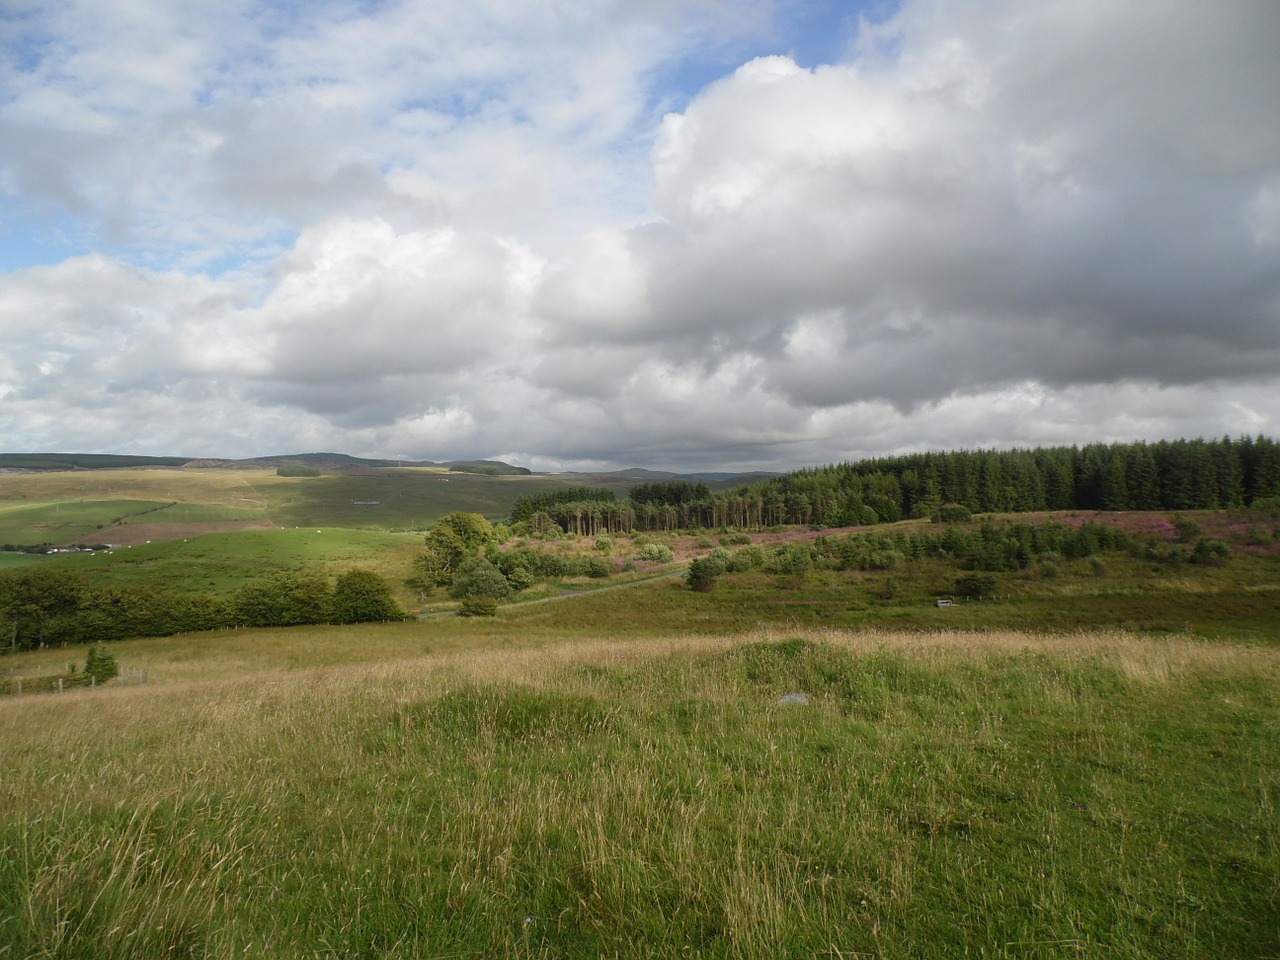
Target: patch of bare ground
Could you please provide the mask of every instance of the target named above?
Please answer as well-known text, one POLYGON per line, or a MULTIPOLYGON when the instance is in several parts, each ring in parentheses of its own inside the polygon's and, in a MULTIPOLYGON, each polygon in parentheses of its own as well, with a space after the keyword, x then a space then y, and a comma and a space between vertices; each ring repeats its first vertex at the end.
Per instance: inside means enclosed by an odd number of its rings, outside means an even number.
POLYGON ((225 520, 179 523, 128 524, 97 531, 75 542, 85 544, 106 542, 126 546, 130 546, 153 541, 184 539, 214 533, 220 533, 259 529, 274 529, 277 525, 267 520, 225 520))

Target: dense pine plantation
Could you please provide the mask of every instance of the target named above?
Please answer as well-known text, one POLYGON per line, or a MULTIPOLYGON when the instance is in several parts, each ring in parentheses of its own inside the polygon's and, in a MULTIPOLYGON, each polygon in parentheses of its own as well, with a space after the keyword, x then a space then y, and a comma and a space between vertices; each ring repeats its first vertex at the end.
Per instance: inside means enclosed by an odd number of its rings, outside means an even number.
POLYGON ((946 505, 960 505, 972 513, 1084 510, 1124 511, 1226 509, 1280 496, 1280 444, 1268 438, 1215 441, 1187 440, 1007 451, 957 451, 875 459, 798 471, 756 484, 715 493, 705 485, 679 481, 640 484, 622 501, 609 491, 587 488, 550 492, 518 500, 512 518, 529 521, 541 510, 566 531, 588 535, 637 529, 647 531, 724 526, 746 528, 790 524, 833 526, 862 525, 932 516, 946 505))

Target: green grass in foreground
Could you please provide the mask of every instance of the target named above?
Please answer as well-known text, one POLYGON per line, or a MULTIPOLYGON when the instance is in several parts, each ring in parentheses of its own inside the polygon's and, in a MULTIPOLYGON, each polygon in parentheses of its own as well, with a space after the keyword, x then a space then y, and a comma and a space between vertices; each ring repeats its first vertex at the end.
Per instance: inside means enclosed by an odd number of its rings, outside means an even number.
POLYGON ((346 667, 0 701, 0 956, 28 957, 886 957, 1263 957, 1280 955, 1280 770, 1280 655, 1275 650, 1096 635, 830 633, 486 650, 346 667), (780 705, 778 697, 802 690, 810 705, 780 705))

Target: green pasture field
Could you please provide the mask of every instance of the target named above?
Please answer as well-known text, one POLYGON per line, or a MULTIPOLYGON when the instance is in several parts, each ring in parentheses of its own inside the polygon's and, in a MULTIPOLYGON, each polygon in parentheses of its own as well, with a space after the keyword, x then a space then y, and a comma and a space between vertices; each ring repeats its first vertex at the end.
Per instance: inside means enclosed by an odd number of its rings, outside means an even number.
MULTIPOLYGON (((217 469, 168 469, 77 471, 0 476, 0 543, 61 545, 101 533, 105 537, 121 517, 129 524, 149 523, 171 525, 234 520, 265 520, 280 526, 344 527, 381 530, 427 530, 439 517, 454 511, 478 512, 496 520, 507 516, 517 497, 584 482, 580 477, 554 475, 489 477, 429 468, 397 469, 388 468, 307 478, 284 478, 269 470, 217 469)), ((624 496, 631 483, 614 481, 619 496, 624 496)), ((166 531, 165 536, 181 536, 181 532, 166 531)))
POLYGON ((175 595, 192 593, 226 597, 250 581, 273 572, 303 570, 332 577, 358 566, 381 573, 397 589, 412 573, 413 559, 422 551, 423 539, 419 534, 352 529, 307 527, 283 529, 249 529, 232 533, 214 533, 182 540, 159 541, 90 554, 76 554, 46 560, 54 568, 68 571, 100 585, 153 589, 175 595))
POLYGON ((490 624, 448 619, 375 627, 251 631, 114 644, 121 666, 152 665, 149 684, 0 699, 0 957, 37 958, 491 958, 704 957, 1256 958, 1280 955, 1280 650, 1114 633, 756 631, 717 637, 655 631, 625 639, 572 627, 560 638, 505 632, 490 624))
POLYGON ((170 502, 145 500, 81 500, 74 501, 0 503, 0 542, 19 545, 65 544, 96 535, 105 529, 130 519, 153 518, 170 506, 170 502))
POLYGON ((0 572, 29 566, 46 560, 43 556, 30 555, 18 553, 0 552, 0 572))

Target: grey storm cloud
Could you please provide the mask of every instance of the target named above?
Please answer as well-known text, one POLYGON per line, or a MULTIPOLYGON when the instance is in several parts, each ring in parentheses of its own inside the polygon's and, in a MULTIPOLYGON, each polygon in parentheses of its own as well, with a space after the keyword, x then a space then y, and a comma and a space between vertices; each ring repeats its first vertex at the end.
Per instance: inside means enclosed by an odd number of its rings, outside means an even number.
POLYGON ((1280 431, 1280 57, 1280 5, 1268 0, 1216 4, 1127 0, 906 0, 883 21, 866 20, 844 55, 809 68, 782 54, 752 57, 686 98, 662 84, 682 56, 768 38, 767 3, 583 5, 552 11, 496 3, 332 9, 263 21, 240 4, 185 22, 162 0, 141 0, 134 32, 86 5, 86 34, 56 37, 39 69, 5 68, 9 95, 0 101, 0 195, 83 218, 104 236, 101 251, 0 275, 0 429, 13 445, 187 449, 182 423, 199 424, 201 446, 254 454, 311 444, 377 455, 502 456, 532 465, 777 466, 931 446, 1025 444, 1280 431))
POLYGON ((1280 61, 1263 56, 1258 36, 1280 36, 1280 7, 1243 4, 1208 19, 1192 4, 1170 10, 1119 4, 1099 16, 1088 3, 1019 18, 1041 29, 1012 47, 1003 33, 965 27, 983 22, 971 5, 953 4, 947 20, 932 7, 902 16, 902 54, 892 62, 869 60, 808 71, 781 57, 749 63, 664 124, 655 151, 657 203, 668 224, 659 240, 649 227, 634 231, 610 262, 632 262, 629 297, 644 314, 590 331, 606 342, 644 343, 674 359, 696 351, 710 366, 743 352, 762 361, 756 376, 794 402, 818 407, 881 399, 906 407, 1030 380, 1056 386, 1140 380, 1169 385, 1264 377, 1280 368, 1280 252, 1268 223, 1280 161, 1280 116, 1269 91, 1280 89, 1280 61), (1053 48, 1052 21, 1072 24, 1064 50, 1053 48), (1242 54, 1253 56, 1238 71, 1224 68, 1242 54))

